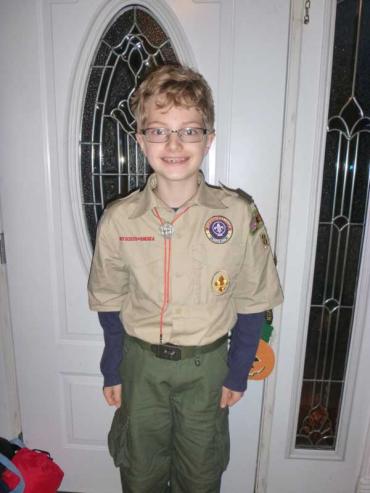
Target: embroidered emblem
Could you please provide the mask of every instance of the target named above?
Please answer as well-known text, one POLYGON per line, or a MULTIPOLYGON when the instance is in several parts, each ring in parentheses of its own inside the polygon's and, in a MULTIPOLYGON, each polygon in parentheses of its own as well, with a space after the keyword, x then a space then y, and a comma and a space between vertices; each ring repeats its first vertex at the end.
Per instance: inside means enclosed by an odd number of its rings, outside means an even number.
POLYGON ((263 219, 262 218, 255 204, 253 204, 252 207, 252 217, 250 223, 250 232, 253 234, 264 225, 263 219))
POLYGON ((222 216, 213 216, 205 223, 205 231, 207 238, 211 241, 215 243, 221 244, 227 242, 231 237, 233 233, 233 227, 230 221, 226 217, 222 216))
POLYGON ((230 280, 227 273, 224 271, 219 271, 214 274, 214 275, 212 279, 212 286, 213 290, 217 295, 221 295, 225 293, 229 287, 230 283, 230 280))

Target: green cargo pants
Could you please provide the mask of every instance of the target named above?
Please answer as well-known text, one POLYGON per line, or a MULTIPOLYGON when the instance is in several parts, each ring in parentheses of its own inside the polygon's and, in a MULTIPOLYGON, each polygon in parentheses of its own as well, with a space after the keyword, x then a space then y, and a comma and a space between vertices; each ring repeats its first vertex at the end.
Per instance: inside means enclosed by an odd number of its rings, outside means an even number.
POLYGON ((123 493, 216 493, 220 492, 221 476, 229 461, 228 407, 222 410, 219 406, 222 384, 227 371, 227 344, 207 353, 178 361, 172 361, 158 358, 151 352, 143 348, 132 338, 126 336, 124 350, 125 355, 121 370, 123 383, 122 406, 116 411, 108 438, 109 450, 117 467, 120 467, 123 493))

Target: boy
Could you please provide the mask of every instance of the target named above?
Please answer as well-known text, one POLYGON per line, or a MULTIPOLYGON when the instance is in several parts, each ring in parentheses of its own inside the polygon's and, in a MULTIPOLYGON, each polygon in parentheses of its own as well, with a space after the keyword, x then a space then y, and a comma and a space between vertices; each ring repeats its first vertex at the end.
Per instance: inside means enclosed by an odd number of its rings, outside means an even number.
POLYGON ((211 90, 202 76, 189 68, 171 65, 157 68, 146 78, 135 92, 131 105, 137 121, 137 139, 154 172, 149 178, 145 188, 117 201, 107 208, 100 223, 89 282, 90 309, 98 311, 105 338, 105 347, 101 363, 106 401, 117 408, 108 440, 110 452, 121 472, 124 493, 215 493, 220 491, 221 477, 229 458, 228 408, 241 398, 246 387, 247 375, 253 362, 264 318, 264 311, 282 302, 281 289, 261 217, 249 197, 243 193, 207 185, 199 168, 214 139, 214 110, 211 90), (227 334, 233 328, 229 354, 227 350, 227 334))

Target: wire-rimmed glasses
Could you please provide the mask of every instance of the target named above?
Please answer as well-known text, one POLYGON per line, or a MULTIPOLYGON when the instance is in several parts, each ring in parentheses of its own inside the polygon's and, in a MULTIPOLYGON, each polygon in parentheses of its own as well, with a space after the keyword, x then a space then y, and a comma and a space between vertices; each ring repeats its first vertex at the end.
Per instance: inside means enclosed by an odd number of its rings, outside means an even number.
POLYGON ((176 133, 181 141, 184 143, 198 143, 202 141, 205 135, 206 135, 212 132, 205 128, 191 127, 181 128, 176 130, 172 130, 167 128, 150 127, 142 130, 141 132, 144 136, 147 142, 154 143, 164 143, 168 142, 171 134, 176 133))

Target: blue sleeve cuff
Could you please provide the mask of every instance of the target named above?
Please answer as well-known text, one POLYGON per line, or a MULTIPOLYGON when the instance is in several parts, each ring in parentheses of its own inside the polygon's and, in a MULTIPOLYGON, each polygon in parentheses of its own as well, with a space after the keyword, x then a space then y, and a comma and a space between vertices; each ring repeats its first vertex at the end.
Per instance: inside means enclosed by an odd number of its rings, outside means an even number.
POLYGON ((224 382, 224 386, 233 391, 244 392, 247 387, 247 382, 249 371, 253 364, 261 335, 265 312, 250 314, 238 314, 236 323, 232 331, 231 339, 228 357, 228 362, 229 370, 224 382))

